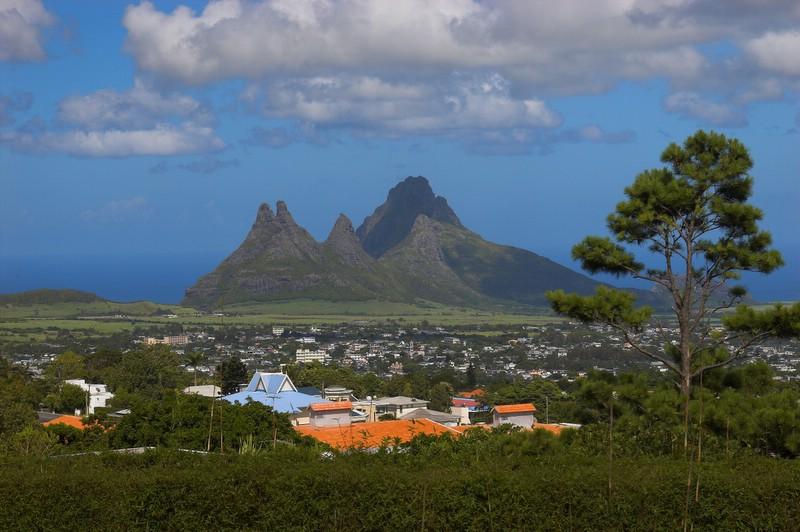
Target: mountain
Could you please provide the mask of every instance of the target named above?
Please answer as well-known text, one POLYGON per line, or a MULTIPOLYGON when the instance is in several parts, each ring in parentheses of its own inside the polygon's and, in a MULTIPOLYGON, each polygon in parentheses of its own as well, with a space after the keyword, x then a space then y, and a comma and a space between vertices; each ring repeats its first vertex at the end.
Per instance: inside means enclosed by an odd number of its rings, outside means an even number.
POLYGON ((386 201, 374 210, 355 231, 346 215, 340 215, 326 240, 320 243, 295 222, 283 201, 277 202, 275 214, 266 203, 259 207, 254 224, 240 246, 215 269, 187 290, 183 303, 201 308, 216 308, 226 303, 303 298, 342 300, 434 301, 449 304, 483 307, 502 305, 546 306, 544 291, 558 288, 585 294, 593 292, 600 283, 530 251, 489 242, 463 225, 445 198, 435 195, 427 179, 419 176, 407 178, 389 191, 386 201))
POLYGON ((467 304, 489 300, 512 301, 517 303, 542 306, 547 304, 543 292, 556 288, 585 294, 593 292, 599 283, 585 276, 529 251, 490 242, 463 226, 444 198, 435 195, 425 177, 409 177, 389 191, 386 202, 377 208, 357 230, 365 249, 384 263, 408 276, 419 276, 427 287, 437 293, 445 292, 439 298, 451 303, 467 304), (398 234, 405 235, 403 239, 398 241, 398 234))
POLYGON ((195 285, 187 290, 182 304, 204 308, 214 308, 228 303, 298 298, 311 298, 341 300, 393 299, 404 300, 409 298, 391 282, 391 275, 361 248, 350 220, 344 215, 339 216, 327 240, 320 244, 304 229, 295 222, 284 202, 278 200, 275 214, 266 203, 260 206, 251 229, 240 246, 213 271, 199 279, 195 285))
POLYGON ((420 176, 409 177, 389 191, 387 201, 375 210, 372 215, 368 216, 357 230, 357 234, 365 250, 372 256, 377 258, 400 242, 409 234, 419 215, 423 214, 433 220, 461 227, 461 223, 445 199, 434 194, 426 178, 420 176))

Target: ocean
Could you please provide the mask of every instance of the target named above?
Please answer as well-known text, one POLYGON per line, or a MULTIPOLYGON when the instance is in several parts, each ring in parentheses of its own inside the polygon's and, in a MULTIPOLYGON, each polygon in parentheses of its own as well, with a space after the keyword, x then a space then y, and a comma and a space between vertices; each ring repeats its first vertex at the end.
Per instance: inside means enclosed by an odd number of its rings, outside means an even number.
POLYGON ((0 257, 0 293, 9 293, 42 288, 68 288, 88 291, 110 300, 122 302, 149 300, 161 303, 179 303, 183 296, 185 289, 192 285, 201 276, 211 271, 226 256, 225 252, 214 253, 59 256, 0 257))

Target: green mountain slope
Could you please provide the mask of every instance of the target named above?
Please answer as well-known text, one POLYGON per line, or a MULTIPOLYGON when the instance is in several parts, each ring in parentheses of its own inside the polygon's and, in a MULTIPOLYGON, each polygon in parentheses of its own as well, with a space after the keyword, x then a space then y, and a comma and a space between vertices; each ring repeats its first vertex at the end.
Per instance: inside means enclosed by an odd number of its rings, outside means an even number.
MULTIPOLYGON (((444 198, 435 195, 425 177, 409 177, 391 189, 386 200, 355 230, 346 215, 339 216, 326 242, 320 243, 294 221, 284 202, 278 201, 275 215, 266 203, 259 208, 255 222, 242 244, 212 272, 204 276, 187 291, 183 304, 207 309, 235 303, 297 299, 323 299, 333 301, 389 301, 409 303, 423 301, 475 307, 520 306, 546 306, 545 291, 559 288, 584 294, 593 292, 600 283, 530 251, 489 242, 463 226, 444 198)), ((651 303, 655 296, 639 291, 651 303)))

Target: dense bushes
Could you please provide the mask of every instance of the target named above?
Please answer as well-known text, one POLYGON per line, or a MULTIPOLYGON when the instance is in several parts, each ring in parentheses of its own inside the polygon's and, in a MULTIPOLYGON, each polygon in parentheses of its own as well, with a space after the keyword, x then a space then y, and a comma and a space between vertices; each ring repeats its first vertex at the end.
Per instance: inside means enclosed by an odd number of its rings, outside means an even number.
MULTIPOLYGON (((520 433, 484 439, 489 448, 460 443, 464 447, 448 452, 420 440, 415 451, 324 457, 312 448, 283 448, 256 456, 206 456, 162 451, 138 456, 111 455, 52 458, 42 462, 15 460, 3 463, 0 479, 0 529, 194 529, 387 530, 416 529, 445 530, 538 530, 679 529, 682 525, 686 486, 686 462, 669 459, 618 460, 611 469, 612 493, 609 498, 607 464, 603 459, 558 455, 542 450, 549 437, 520 433), (521 443, 529 445, 530 455, 519 451, 521 443)), ((689 517, 693 530, 725 530, 748 529, 794 530, 800 529, 800 462, 750 458, 743 461, 706 463, 697 470, 701 483, 699 501, 690 496, 689 517)))

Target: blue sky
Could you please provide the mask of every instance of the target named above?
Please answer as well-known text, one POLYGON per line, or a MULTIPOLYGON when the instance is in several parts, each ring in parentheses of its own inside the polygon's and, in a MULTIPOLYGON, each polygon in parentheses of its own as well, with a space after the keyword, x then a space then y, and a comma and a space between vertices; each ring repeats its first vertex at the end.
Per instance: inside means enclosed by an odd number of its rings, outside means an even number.
POLYGON ((638 172, 657 165, 663 147, 705 127, 742 139, 755 159, 755 203, 767 213, 762 225, 770 230, 788 265, 770 277, 749 279, 757 298, 800 298, 800 184, 800 104, 800 8, 796 2, 734 0, 723 13, 709 0, 621 0, 546 2, 541 1, 406 0, 147 2, 0 0, 0 261, 52 263, 33 279, 6 272, 0 290, 30 288, 30 283, 69 283, 51 257, 157 255, 167 258, 199 254, 219 260, 240 243, 262 201, 286 200, 297 221, 322 240, 341 211, 357 224, 383 200, 388 188, 407 175, 427 175, 437 193, 446 197, 467 226, 491 240, 526 248, 569 265, 570 247, 588 233, 603 233, 605 218, 638 172))

